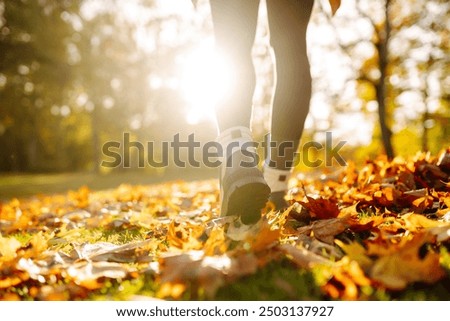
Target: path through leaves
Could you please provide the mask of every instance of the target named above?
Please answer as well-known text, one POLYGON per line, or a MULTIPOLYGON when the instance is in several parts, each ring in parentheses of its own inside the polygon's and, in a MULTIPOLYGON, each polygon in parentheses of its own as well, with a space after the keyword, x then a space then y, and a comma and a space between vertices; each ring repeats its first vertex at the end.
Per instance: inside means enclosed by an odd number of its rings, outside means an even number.
MULTIPOLYGON (((41 300, 132 299, 135 294, 162 299, 215 299, 220 290, 222 297, 228 287, 250 279, 269 269, 277 269, 276 262, 293 272, 285 277, 278 277, 265 285, 286 292, 289 299, 339 299, 343 300, 376 299, 379 293, 391 295, 442 285, 440 298, 449 299, 450 245, 450 148, 435 156, 422 153, 409 160, 398 158, 391 161, 382 158, 370 161, 358 168, 351 164, 331 174, 307 179, 294 179, 290 195, 292 205, 284 212, 275 212, 268 203, 259 223, 247 230, 235 228, 233 223, 218 221, 218 181, 177 182, 148 186, 123 185, 115 189, 97 192, 85 188, 62 195, 40 196, 22 200, 14 199, 0 205, 0 300, 41 300), (302 286, 309 289, 296 288, 296 279, 304 277, 305 273, 311 276, 302 286)), ((240 291, 247 291, 242 285, 240 291)))

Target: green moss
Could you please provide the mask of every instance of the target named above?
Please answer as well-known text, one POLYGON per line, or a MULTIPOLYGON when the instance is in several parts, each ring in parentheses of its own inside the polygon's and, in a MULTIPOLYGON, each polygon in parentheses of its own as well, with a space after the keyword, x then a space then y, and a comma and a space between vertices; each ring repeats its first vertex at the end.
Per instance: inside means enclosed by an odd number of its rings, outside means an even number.
POLYGON ((157 287, 152 276, 143 274, 138 277, 138 278, 120 281, 106 281, 104 286, 99 290, 95 292, 90 295, 89 300, 102 301, 106 300, 110 300, 123 301, 132 299, 134 296, 138 295, 151 297, 155 297, 157 287))
POLYGON ((321 293, 320 289, 317 285, 311 272, 299 269, 286 260, 282 261, 276 261, 272 262, 251 276, 244 277, 234 282, 219 289, 214 300, 231 300, 244 301, 249 300, 263 301, 273 300, 271 301, 292 300, 323 300, 324 298, 321 293))

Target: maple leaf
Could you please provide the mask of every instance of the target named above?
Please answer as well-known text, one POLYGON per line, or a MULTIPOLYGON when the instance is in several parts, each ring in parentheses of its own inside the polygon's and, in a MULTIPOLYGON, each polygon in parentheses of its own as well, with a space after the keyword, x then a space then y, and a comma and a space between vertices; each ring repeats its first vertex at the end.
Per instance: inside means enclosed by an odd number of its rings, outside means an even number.
POLYGON ((368 257, 366 249, 360 243, 356 242, 352 242, 348 244, 345 243, 339 240, 335 240, 335 242, 339 247, 343 249, 349 259, 355 261, 360 265, 362 269, 366 271, 371 267, 373 263, 371 259, 368 257))
POLYGON ((340 212, 336 202, 320 197, 316 199, 312 198, 313 197, 306 196, 308 202, 304 202, 300 201, 298 202, 308 210, 312 218, 323 219, 334 218, 338 216, 340 212))
POLYGON ((420 258, 419 253, 420 248, 426 243, 432 240, 427 232, 422 234, 416 234, 410 241, 406 242, 395 252, 389 255, 384 256, 376 260, 370 272, 370 276, 381 283, 389 289, 398 290, 402 290, 410 283, 417 282, 434 283, 441 279, 446 274, 439 263, 440 257, 438 253, 431 252, 427 252, 424 258, 420 258))

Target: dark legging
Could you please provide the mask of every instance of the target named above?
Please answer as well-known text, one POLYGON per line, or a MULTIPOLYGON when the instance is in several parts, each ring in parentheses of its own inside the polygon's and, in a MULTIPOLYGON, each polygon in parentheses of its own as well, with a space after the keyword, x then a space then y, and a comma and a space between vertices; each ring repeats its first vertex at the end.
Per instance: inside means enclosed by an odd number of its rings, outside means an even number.
MULTIPOLYGON (((276 147, 270 154, 271 166, 281 169, 286 169, 290 167, 304 128, 304 123, 308 113, 311 94, 311 80, 309 63, 307 55, 306 32, 312 9, 315 0, 266 0, 270 33, 270 42, 275 56, 276 72, 276 85, 272 105, 271 141, 276 147), (284 149, 283 153, 277 150, 284 149)), ((217 119, 220 131, 236 126, 250 127, 252 108, 252 102, 256 81, 255 71, 251 52, 255 37, 258 16, 259 0, 210 0, 216 44, 217 49, 226 56, 233 66, 234 77, 235 81, 230 95, 217 105, 217 119)))

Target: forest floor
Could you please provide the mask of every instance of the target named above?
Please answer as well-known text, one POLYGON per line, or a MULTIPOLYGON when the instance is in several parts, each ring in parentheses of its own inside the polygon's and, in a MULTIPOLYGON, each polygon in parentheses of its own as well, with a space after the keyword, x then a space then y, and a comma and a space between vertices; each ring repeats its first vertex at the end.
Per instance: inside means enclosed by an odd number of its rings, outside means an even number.
POLYGON ((384 158, 373 159, 358 167, 350 163, 337 172, 312 178, 298 176, 291 181, 290 198, 291 206, 283 211, 274 211, 270 203, 263 209, 261 220, 252 227, 239 227, 229 220, 220 219, 218 183, 215 179, 192 181, 180 180, 154 184, 122 184, 116 188, 95 190, 85 186, 64 193, 31 195, 0 202, 0 300, 132 300, 138 298, 177 300, 450 300, 450 147, 437 155, 420 153, 409 159, 397 158, 390 161, 384 158))

